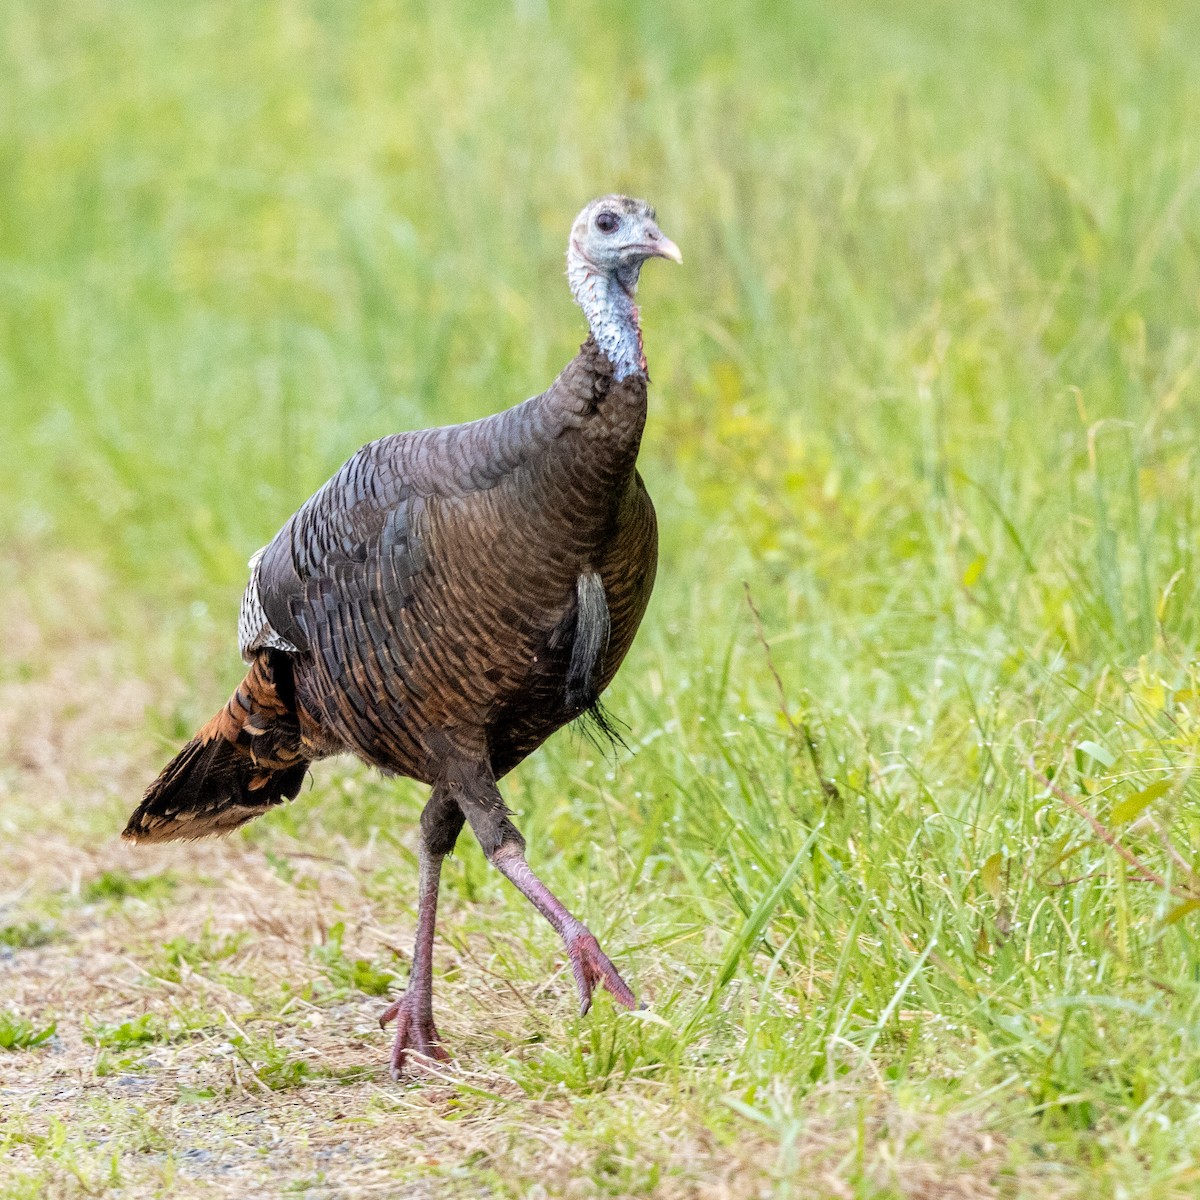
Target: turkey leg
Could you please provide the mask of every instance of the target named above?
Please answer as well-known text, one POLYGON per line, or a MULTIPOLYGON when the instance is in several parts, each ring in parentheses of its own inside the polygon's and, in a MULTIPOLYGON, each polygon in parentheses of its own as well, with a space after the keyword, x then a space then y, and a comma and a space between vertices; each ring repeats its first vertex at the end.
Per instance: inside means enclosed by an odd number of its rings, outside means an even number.
POLYGON ((636 1008, 636 997, 611 962, 602 952, 596 939, 586 926, 570 913, 530 868, 524 854, 525 841, 509 818, 509 811, 488 773, 487 779, 477 779, 458 793, 458 802, 488 858, 549 922, 563 940, 576 982, 582 1015, 590 1010, 595 985, 603 985, 625 1008, 636 1008))
POLYGON ((464 822, 461 808, 438 788, 422 812, 419 851, 419 887, 417 931, 408 988, 380 1017, 381 1028, 395 1018, 397 1026, 390 1059, 390 1072, 393 1079, 400 1079, 409 1054, 431 1060, 446 1061, 450 1056, 443 1045, 433 1020, 432 1005, 432 958, 441 867, 444 857, 452 849, 464 822))
POLYGON ((491 857, 495 865, 550 923, 563 940, 570 959, 579 997, 581 1014, 586 1014, 591 1006, 594 987, 599 984, 606 988, 620 1004, 629 1009, 638 1007, 635 996, 606 955, 601 950, 597 940, 587 927, 569 912, 530 868, 524 856, 522 843, 510 840, 504 842, 491 857))

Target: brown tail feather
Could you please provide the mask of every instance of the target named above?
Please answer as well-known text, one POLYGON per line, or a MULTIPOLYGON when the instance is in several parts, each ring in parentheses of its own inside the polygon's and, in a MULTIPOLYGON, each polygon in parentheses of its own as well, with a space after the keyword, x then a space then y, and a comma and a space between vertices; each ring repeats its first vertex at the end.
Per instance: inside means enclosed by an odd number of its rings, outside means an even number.
POLYGON ((164 769, 148 789, 122 834, 126 839, 142 843, 195 838, 230 831, 298 793, 312 758, 303 745, 296 711, 288 655, 270 650, 261 652, 229 702, 164 769))

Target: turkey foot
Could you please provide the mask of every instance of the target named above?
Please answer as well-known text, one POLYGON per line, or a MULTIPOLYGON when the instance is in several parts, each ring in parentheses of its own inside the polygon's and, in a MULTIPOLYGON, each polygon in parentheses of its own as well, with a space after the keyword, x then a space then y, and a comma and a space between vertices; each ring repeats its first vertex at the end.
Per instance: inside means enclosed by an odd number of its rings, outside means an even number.
POLYGON ((431 1061, 449 1061, 451 1057, 443 1045, 430 1011, 422 1007, 413 991, 409 990, 388 1007, 379 1018, 381 1029, 395 1018, 397 1026, 390 1058, 390 1076, 397 1081, 403 1076, 407 1058, 414 1057, 431 1061))
POLYGON ((590 1010, 594 988, 598 983, 610 992, 616 1001, 629 1010, 638 1007, 635 996, 606 955, 602 952, 596 938, 581 924, 578 931, 567 932, 564 939, 578 991, 581 1015, 586 1015, 590 1010))

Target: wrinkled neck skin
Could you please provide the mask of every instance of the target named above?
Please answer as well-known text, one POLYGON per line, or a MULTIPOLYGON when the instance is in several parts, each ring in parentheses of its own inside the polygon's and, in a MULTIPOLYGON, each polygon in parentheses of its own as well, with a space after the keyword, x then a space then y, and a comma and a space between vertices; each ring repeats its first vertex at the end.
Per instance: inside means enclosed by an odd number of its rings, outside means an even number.
POLYGON ((620 268, 614 273, 602 272, 581 255, 573 244, 568 262, 568 277, 573 295, 586 316, 594 341, 614 367, 614 380, 621 381, 637 376, 645 378, 647 369, 643 349, 637 307, 634 301, 641 263, 620 268))

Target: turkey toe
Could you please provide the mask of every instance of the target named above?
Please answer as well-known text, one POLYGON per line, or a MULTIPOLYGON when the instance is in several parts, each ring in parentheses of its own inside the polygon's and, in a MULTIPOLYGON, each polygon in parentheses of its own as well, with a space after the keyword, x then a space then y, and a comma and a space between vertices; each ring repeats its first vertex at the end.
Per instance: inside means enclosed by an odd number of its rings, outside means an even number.
POLYGON ((419 1012, 419 1005, 408 1000, 411 993, 406 993, 381 1013, 380 1022, 382 1027, 394 1019, 397 1023, 389 1064, 390 1076, 397 1081, 405 1074, 406 1065, 419 1066, 419 1060, 438 1061, 449 1061, 451 1056, 444 1046, 431 1015, 419 1012))
POLYGON ((603 986, 619 1004, 628 1009, 635 1009, 638 1005, 635 995, 620 975, 613 964, 602 951, 594 935, 586 931, 567 941, 567 948, 579 995, 581 1015, 586 1015, 590 1009, 594 990, 597 985, 603 986))

